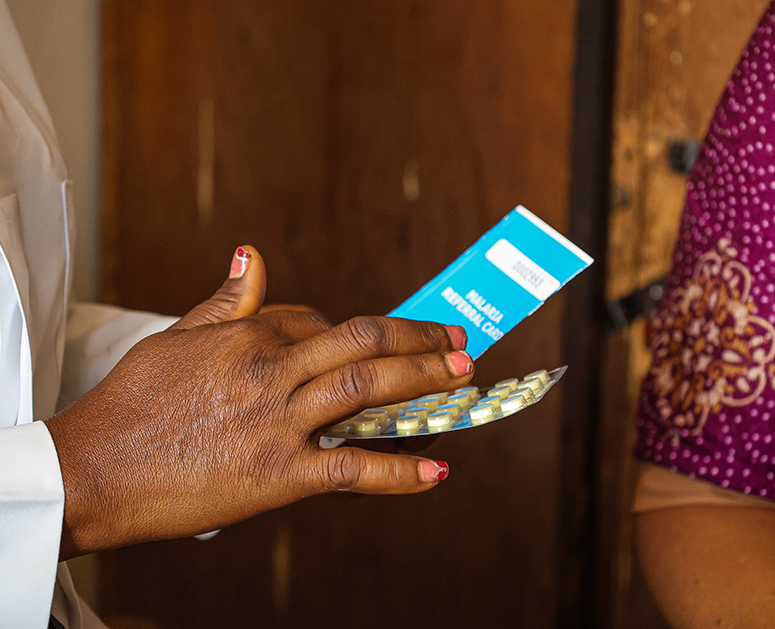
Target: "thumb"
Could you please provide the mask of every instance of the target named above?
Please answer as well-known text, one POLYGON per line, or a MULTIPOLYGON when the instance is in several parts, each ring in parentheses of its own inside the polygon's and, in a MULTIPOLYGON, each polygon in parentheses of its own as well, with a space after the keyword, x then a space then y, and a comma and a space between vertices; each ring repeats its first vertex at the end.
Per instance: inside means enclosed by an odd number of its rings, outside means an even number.
POLYGON ((248 246, 237 247, 232 260, 229 277, 212 297, 194 308, 172 327, 172 329, 187 329, 201 325, 234 320, 257 313, 263 302, 266 289, 266 273, 263 260, 255 248, 248 246))
POLYGON ((379 453, 351 447, 344 447, 333 450, 319 450, 317 454, 318 478, 321 485, 320 491, 348 491, 367 494, 410 494, 429 490, 445 479, 449 473, 448 463, 410 456, 379 453))

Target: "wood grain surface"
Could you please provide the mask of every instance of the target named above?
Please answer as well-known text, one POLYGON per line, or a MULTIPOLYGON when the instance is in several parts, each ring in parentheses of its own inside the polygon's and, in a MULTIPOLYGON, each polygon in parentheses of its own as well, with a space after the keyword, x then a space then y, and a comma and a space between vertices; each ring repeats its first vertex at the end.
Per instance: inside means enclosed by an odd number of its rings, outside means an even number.
MULTIPOLYGON (((332 0, 246 1, 105 0, 106 294, 118 305, 180 314, 210 294, 224 279, 233 249, 244 242, 256 245, 268 263, 270 301, 311 303, 337 322, 358 314, 385 314, 434 276, 516 204, 524 204, 562 232, 566 227, 575 43, 575 0, 544 3, 497 0, 332 0)), ((560 391, 514 421, 439 439, 425 454, 451 462, 451 478, 428 495, 392 499, 339 495, 313 499, 226 530, 208 544, 185 539, 112 552, 104 561, 104 610, 114 624, 172 627, 354 627, 438 626, 457 627, 554 627, 559 570, 559 515, 563 398, 560 391)), ((478 384, 565 363, 560 332, 565 304, 560 294, 478 361, 478 384)))

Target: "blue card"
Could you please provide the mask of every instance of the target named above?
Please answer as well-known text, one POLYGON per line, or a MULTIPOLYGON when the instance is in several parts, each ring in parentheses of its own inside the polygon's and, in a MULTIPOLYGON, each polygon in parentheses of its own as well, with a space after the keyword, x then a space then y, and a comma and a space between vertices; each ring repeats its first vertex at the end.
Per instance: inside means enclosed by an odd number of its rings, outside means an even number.
POLYGON ((389 315, 393 317, 463 326, 468 334, 468 351, 475 360, 520 322, 534 312, 552 295, 574 277, 593 263, 592 258, 524 207, 519 206, 507 215, 448 267, 389 315))

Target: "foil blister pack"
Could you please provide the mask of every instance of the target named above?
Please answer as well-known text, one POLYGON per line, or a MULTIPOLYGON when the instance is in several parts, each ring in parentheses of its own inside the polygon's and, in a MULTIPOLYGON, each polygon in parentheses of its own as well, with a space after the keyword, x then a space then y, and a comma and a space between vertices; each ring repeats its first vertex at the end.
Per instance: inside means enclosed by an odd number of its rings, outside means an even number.
POLYGON ((485 425, 513 415, 539 402, 563 376, 568 367, 563 367, 550 371, 543 370, 532 373, 521 379, 516 378, 501 381, 489 389, 481 389, 472 386, 428 396, 385 407, 368 409, 349 419, 330 428, 322 436, 332 439, 371 439, 419 436, 449 432, 485 425))

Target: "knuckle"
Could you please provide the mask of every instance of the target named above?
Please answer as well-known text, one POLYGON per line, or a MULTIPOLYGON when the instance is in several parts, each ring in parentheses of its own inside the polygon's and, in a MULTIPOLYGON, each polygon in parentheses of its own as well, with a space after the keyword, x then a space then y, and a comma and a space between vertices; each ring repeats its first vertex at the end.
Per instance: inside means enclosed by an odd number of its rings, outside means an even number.
POLYGON ((300 311, 289 311, 289 323, 293 326, 301 326, 305 331, 319 334, 331 329, 332 325, 328 321, 321 313, 313 309, 300 311))
POLYGON ((263 323, 251 317, 248 317, 231 322, 221 341, 221 346, 233 354, 235 363, 243 377, 249 380, 264 380, 278 369, 280 360, 277 350, 277 344, 270 332, 269 336, 263 323))
POLYGON ((339 388, 345 403, 349 405, 359 406, 365 403, 371 396, 374 389, 376 378, 372 367, 367 363, 359 363, 350 363, 341 368, 340 373, 340 384, 339 388))
POLYGON ((326 331, 332 328, 332 325, 328 319, 321 313, 315 309, 311 309, 305 313, 311 326, 315 328, 320 332, 326 331))
POLYGON ((213 296, 200 306, 198 312, 205 321, 212 323, 230 319, 236 311, 239 305, 239 300, 240 296, 233 287, 225 286, 217 291, 213 296))
POLYGON ((348 321, 348 332, 358 348, 369 354, 379 354, 390 349, 394 344, 394 336, 391 329, 382 318, 374 317, 369 317, 364 316, 357 317, 348 321))
POLYGON ((436 355, 428 356, 416 356, 412 358, 412 365, 414 373, 414 378, 424 383, 433 383, 437 380, 437 376, 440 372, 440 363, 442 359, 436 355))
POLYGON ((340 448, 329 460, 325 472, 324 483, 327 489, 342 490, 351 490, 357 487, 362 471, 362 458, 359 451, 353 448, 340 448))
POLYGON ((445 346, 446 343, 449 337, 444 327, 438 323, 430 322, 426 322, 420 329, 422 341, 429 349, 436 349, 445 346))
POLYGON ((283 311, 278 310, 260 314, 258 318, 267 334, 274 340, 282 345, 289 344, 292 335, 290 330, 291 326, 288 319, 293 319, 293 314, 288 311, 283 311))
POLYGON ((249 366, 245 374, 251 382, 267 383, 277 376, 278 368, 277 360, 272 356, 263 354, 259 354, 252 357, 250 361, 249 366))

